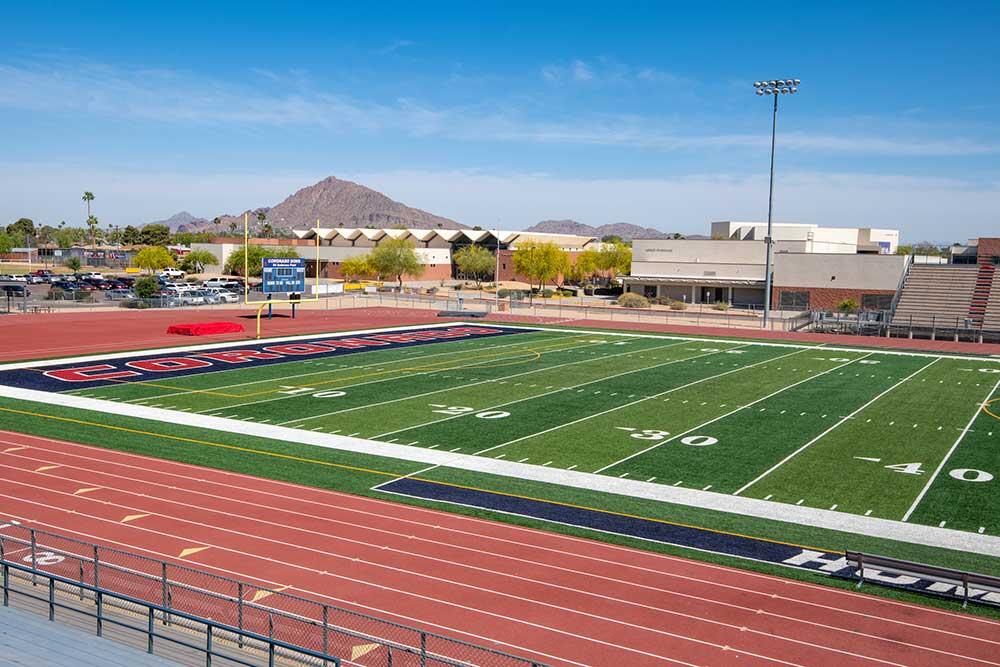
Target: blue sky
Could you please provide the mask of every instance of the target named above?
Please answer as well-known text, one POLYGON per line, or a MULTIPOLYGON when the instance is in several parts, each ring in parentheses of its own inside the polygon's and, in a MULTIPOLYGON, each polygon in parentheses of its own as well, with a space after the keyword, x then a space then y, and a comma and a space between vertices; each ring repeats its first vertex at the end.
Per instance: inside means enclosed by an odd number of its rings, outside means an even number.
POLYGON ((521 228, 545 218, 572 218, 593 224, 626 221, 671 231, 704 232, 712 219, 759 219, 766 216, 770 104, 752 94, 754 79, 793 76, 803 79, 800 95, 780 99, 776 208, 779 221, 899 227, 905 239, 947 241, 1000 232, 1000 43, 998 3, 768 3, 535 3, 100 3, 23 3, 6 7, 0 36, 0 121, 4 130, 0 163, 0 221, 25 215, 40 221, 83 222, 80 191, 93 190, 101 222, 127 224, 161 218, 183 209, 204 217, 277 203, 291 192, 329 175, 356 180, 403 202, 471 224, 521 228))

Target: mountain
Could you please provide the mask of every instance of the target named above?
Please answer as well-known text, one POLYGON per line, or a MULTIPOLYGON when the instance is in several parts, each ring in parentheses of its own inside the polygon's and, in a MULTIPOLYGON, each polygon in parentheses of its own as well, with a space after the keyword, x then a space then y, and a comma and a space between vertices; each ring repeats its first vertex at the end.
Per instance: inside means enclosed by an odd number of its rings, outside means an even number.
MULTIPOLYGON (((356 183, 335 178, 331 176, 313 185, 301 189, 273 207, 265 207, 248 211, 251 221, 256 223, 257 212, 264 212, 268 221, 275 230, 303 229, 315 226, 318 219, 320 227, 394 227, 398 226, 421 229, 459 229, 468 227, 453 220, 432 214, 395 201, 376 191, 356 183)), ((201 231, 212 230, 217 227, 209 220, 198 220, 181 226, 181 231, 201 231)), ((219 229, 228 230, 230 222, 235 222, 242 229, 243 213, 235 215, 221 215, 219 229)))
POLYGON ((616 223, 594 226, 568 219, 566 220, 548 220, 540 222, 525 230, 527 232, 571 234, 583 236, 592 236, 599 239, 604 236, 615 235, 620 237, 625 241, 630 241, 635 238, 670 238, 674 235, 651 228, 644 228, 640 226, 627 223, 616 223))
POLYGON ((150 222, 144 224, 156 224, 168 226, 172 232, 189 230, 180 228, 187 227, 193 225, 199 225, 205 223, 209 223, 209 221, 202 218, 198 218, 185 211, 182 211, 166 219, 150 222))

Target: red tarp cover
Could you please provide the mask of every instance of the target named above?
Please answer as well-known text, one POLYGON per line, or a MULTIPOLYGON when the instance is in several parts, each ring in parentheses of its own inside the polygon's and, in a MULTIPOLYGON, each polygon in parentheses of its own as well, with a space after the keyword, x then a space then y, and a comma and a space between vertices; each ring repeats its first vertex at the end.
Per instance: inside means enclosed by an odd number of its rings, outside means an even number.
POLYGON ((245 331, 242 324, 231 322, 203 322, 205 323, 185 324, 180 324, 172 325, 167 328, 167 333, 171 334, 188 335, 192 336, 239 332, 245 331))

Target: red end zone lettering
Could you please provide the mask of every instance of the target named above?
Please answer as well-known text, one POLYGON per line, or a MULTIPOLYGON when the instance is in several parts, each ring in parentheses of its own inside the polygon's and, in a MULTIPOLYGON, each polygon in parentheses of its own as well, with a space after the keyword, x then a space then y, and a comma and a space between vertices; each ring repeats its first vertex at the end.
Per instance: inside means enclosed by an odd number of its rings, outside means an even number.
POLYGON ((165 358, 133 361, 126 364, 131 367, 150 372, 172 372, 213 366, 210 362, 203 360, 190 357, 167 357, 165 358))
POLYGON ((411 333, 400 333, 396 334, 382 334, 371 336, 371 338, 383 341, 402 343, 406 343, 421 339, 421 337, 411 333))
POLYGON ((140 373, 130 370, 117 370, 111 364, 101 364, 91 366, 45 371, 43 375, 66 382, 85 382, 115 379, 140 375, 140 373))
POLYGON ((221 362, 233 364, 244 363, 259 360, 278 359, 283 355, 253 350, 231 350, 233 351, 212 352, 199 354, 198 356, 221 362))
POLYGON ((366 347, 381 346, 387 345, 388 343, 375 340, 371 340, 363 338, 346 338, 344 339, 334 339, 325 341, 321 341, 322 344, 331 348, 352 349, 358 349, 366 347))
POLYGON ((265 347, 264 350, 282 355, 306 355, 330 352, 330 347, 326 345, 304 343, 300 344, 292 344, 276 345, 265 347))

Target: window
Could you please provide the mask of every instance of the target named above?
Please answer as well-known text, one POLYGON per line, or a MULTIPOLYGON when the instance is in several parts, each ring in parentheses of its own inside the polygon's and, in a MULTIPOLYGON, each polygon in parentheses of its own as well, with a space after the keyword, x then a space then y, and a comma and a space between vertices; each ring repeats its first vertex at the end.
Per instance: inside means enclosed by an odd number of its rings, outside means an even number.
POLYGON ((861 308, 864 310, 889 310, 891 307, 893 295, 883 294, 862 294, 861 301, 861 308))
POLYGON ((796 310, 804 310, 809 308, 809 291, 780 291, 779 304, 781 309, 796 310))

